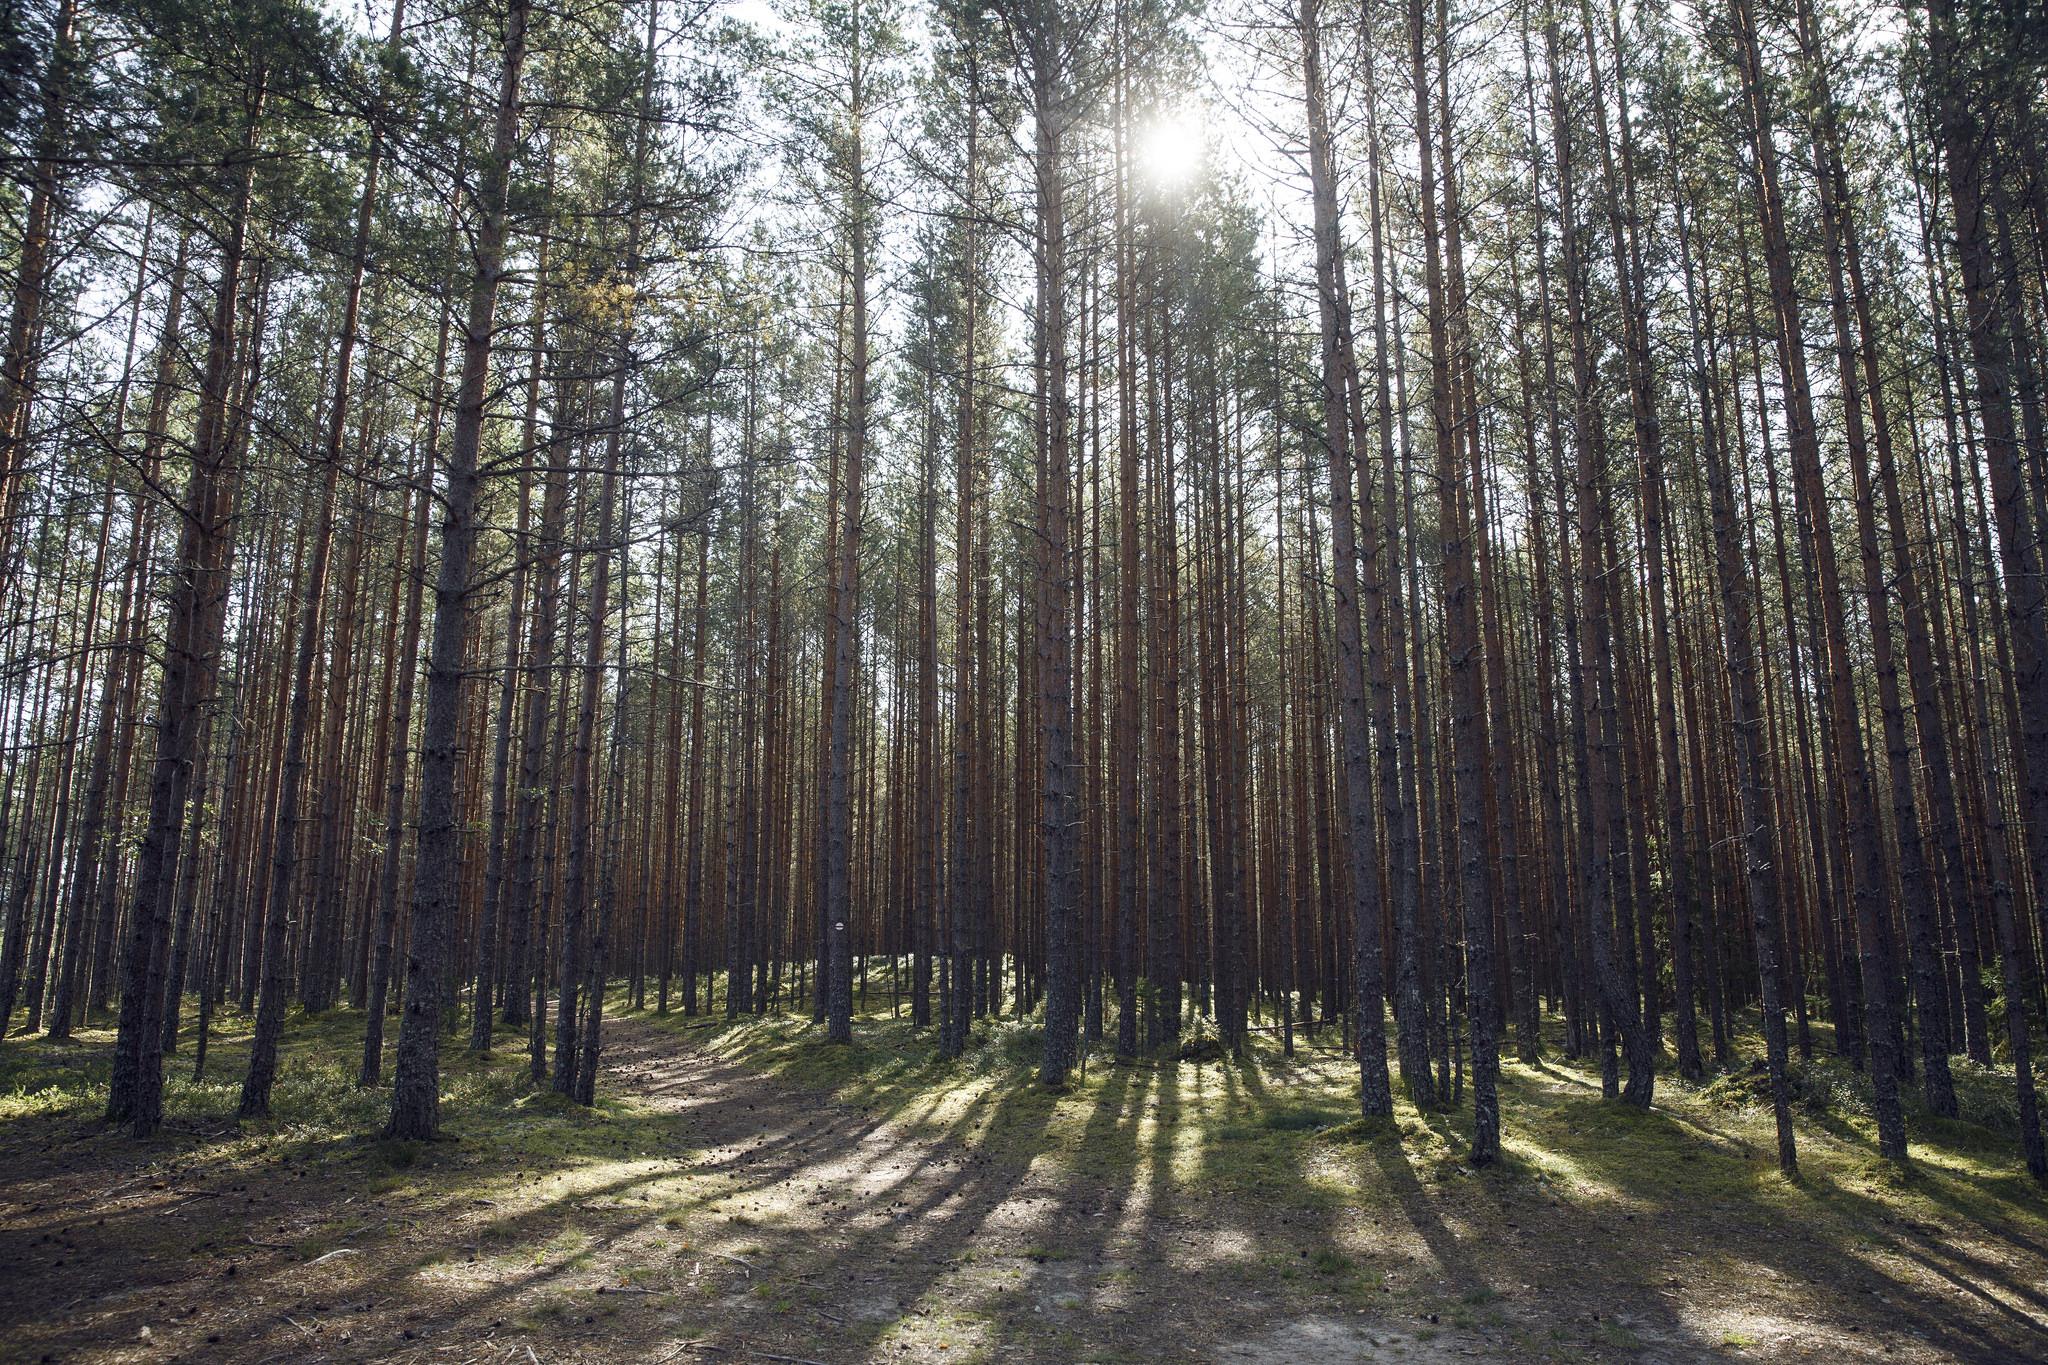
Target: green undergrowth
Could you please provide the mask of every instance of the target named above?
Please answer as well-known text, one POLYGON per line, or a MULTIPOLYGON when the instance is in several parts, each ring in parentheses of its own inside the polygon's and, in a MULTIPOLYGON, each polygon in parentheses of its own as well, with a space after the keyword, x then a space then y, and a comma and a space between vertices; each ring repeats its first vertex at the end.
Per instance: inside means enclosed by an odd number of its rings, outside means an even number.
MULTIPOLYGON (((1910 1124, 1943 1147, 1991 1152, 2020 1143, 2020 1123, 2011 1065, 1987 1066, 1959 1056, 1949 1059, 1958 1112, 1954 1118, 1938 1116, 1927 1108, 1917 1081, 1901 1081, 1901 1096, 1910 1124)), ((1818 1123, 1874 1121, 1870 1077, 1845 1058, 1824 1050, 1809 1060, 1792 1059, 1787 1068, 1788 1096, 1793 1107, 1818 1123)), ((1702 1096, 1727 1108, 1767 1108, 1770 1103, 1769 1078, 1761 1057, 1711 1078, 1702 1089, 1702 1096)))
POLYGON ((806 1018, 771 1016, 729 1021, 666 1020, 726 1059, 924 1134, 968 1137, 988 1157, 1137 1181, 1162 1172, 1193 1198, 1228 1197, 1311 1213, 1391 1205, 1419 1190, 1450 1195, 1468 1185, 1492 1201, 1542 1200, 1625 1222, 1721 1205, 1765 1221, 1847 1241, 1896 1221, 1965 1222, 2036 1236, 2048 1230, 2048 1202, 2022 1169, 2009 1070, 1954 1059, 1961 1118, 1939 1119, 1908 1098, 1914 1168, 1904 1173, 1877 1159, 1865 1078, 1830 1053, 1794 1069, 1800 1174, 1789 1180, 1777 1170, 1774 1132, 1761 1070, 1748 1065, 1761 1040, 1740 1037, 1737 1066, 1694 1087, 1663 1071, 1648 1112, 1601 1098, 1597 1065, 1561 1060, 1554 1036, 1544 1060, 1531 1067, 1509 1060, 1502 1071, 1503 1150, 1495 1164, 1476 1170, 1469 1161, 1470 1098, 1425 1113, 1401 1097, 1392 1122, 1358 1115, 1356 1070, 1333 1029, 1285 1057, 1275 1034, 1253 1033, 1241 1057, 1193 1046, 1119 1065, 1107 1043, 1093 1045, 1069 1087, 1054 1095, 1036 1083, 1042 1032, 1036 1020, 979 1021, 964 1057, 940 1061, 933 1032, 884 1014, 856 1019, 854 1043, 833 1047, 806 1018))
MULTIPOLYGON (((441 1058, 441 1142, 394 1142, 380 1137, 390 1103, 388 1050, 383 1085, 365 1088, 356 1083, 364 1023, 361 1012, 340 1008, 309 1017, 295 1009, 286 1020, 269 1118, 243 1122, 236 1114, 250 1043, 251 1021, 229 1012, 216 1025, 203 1080, 191 1077, 195 1038, 189 1023, 166 1063, 165 1125, 156 1137, 138 1144, 123 1128, 102 1123, 114 1035, 111 1024, 82 1029, 67 1043, 17 1037, 0 1046, 0 1157, 60 1145, 80 1163, 102 1162, 173 1180, 195 1171, 217 1180, 308 1182, 351 1181, 372 1198, 396 1197, 422 1210, 469 1201, 645 1154, 673 1155, 684 1149, 674 1127, 628 1096, 604 1095, 588 1109, 531 1083, 523 1037, 500 1035, 499 1049, 485 1056, 468 1052, 465 1033, 444 1036, 441 1058)), ((311 1242, 297 1249, 310 1256, 321 1249, 311 1242)))

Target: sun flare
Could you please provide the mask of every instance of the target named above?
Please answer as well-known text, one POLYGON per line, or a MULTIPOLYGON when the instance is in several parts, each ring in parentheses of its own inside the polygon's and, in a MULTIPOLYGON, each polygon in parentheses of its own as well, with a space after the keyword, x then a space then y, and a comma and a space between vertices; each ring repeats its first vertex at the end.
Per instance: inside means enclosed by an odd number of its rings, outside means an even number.
POLYGON ((1140 170, 1147 179, 1164 188, 1178 188, 1190 182, 1200 170, 1205 154, 1202 125, 1194 117, 1183 114, 1161 116, 1144 125, 1135 139, 1135 153, 1140 170))

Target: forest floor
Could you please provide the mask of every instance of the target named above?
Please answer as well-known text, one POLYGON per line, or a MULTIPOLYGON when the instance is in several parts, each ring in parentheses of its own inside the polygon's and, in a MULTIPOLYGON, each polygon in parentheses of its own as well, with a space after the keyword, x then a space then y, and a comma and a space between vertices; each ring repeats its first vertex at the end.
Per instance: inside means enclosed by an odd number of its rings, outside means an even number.
POLYGON ((1978 1123, 1914 1118, 1913 1175, 1882 1167, 1847 1073, 1821 1062, 1803 1071, 1798 1182, 1776 1173, 1769 1119, 1747 1074, 1695 1090, 1662 1076, 1651 1112, 1601 1102, 1597 1074, 1556 1062, 1504 1067, 1505 1160, 1478 1173, 1461 1164, 1466 1113, 1400 1113, 1395 1127, 1373 1132, 1350 1120, 1356 1077, 1332 1032, 1288 1058, 1262 1033, 1247 1060, 1112 1065, 1099 1053, 1070 1091, 1054 1096, 1031 1081, 1037 1034, 1023 1024, 988 1025, 964 1060, 935 1063, 929 1034, 886 1016, 861 1020, 852 1048, 829 1048, 799 1019, 712 1021, 627 1013, 609 1018, 599 1106, 581 1111, 527 1083, 522 1038, 481 1059, 448 1045, 443 1143, 377 1142, 386 1096, 351 1085, 361 1016, 344 1011, 291 1021, 273 1121, 234 1123, 247 1025, 229 1018, 201 1083, 189 1080, 190 1039, 173 1060, 166 1132, 144 1145, 99 1124, 111 1030, 89 1030, 67 1045, 15 1038, 0 1046, 0 1359, 125 1361, 708 1362, 1220 1361, 2048 1360, 2048 1205, 2000 1125, 1995 1074, 1967 1068, 1959 1081, 1978 1123))

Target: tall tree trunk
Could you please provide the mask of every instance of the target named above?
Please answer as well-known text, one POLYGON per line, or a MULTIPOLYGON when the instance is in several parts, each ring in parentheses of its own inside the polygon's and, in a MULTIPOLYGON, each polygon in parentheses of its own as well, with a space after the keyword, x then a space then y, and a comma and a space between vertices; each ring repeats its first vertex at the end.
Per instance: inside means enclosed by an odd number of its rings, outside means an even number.
POLYGON ((1299 20, 1307 111, 1320 338, 1322 416, 1329 489, 1339 712, 1354 960, 1352 997, 1362 1113, 1370 1119, 1392 1116, 1392 1097, 1384 1034, 1384 972, 1381 954, 1381 906, 1370 727, 1359 611, 1353 450, 1342 347, 1342 248, 1324 82, 1318 0, 1304 0, 1299 20))
MULTIPOLYGON (((377 207, 384 132, 382 117, 373 116, 346 279, 322 453, 325 469, 316 507, 311 566, 305 574, 270 874, 266 890, 256 1026, 238 1108, 242 1118, 267 1117, 285 1008, 286 978, 285 947, 292 909, 305 775, 304 753, 315 682, 314 673, 323 635, 323 613, 352 383, 369 242, 377 207)), ((396 53, 403 28, 403 3, 395 5, 388 47, 396 53)), ((332 667, 346 667, 338 646, 332 667)))
MULTIPOLYGON (((1629 1101, 1646 1106, 1650 1101, 1649 1048, 1640 1016, 1638 993, 1614 961, 1613 835, 1619 762, 1614 720, 1610 609, 1599 534, 1604 493, 1604 439, 1585 301, 1586 271, 1576 207, 1575 172, 1555 20, 1545 16, 1544 41, 1549 68, 1563 276, 1570 351, 1576 481, 1577 613, 1568 612, 1567 645, 1573 676, 1573 741, 1580 824, 1581 906, 1601 1013, 1600 1039, 1603 1091, 1610 1097, 1619 1092, 1611 1041, 1618 1034, 1629 1063, 1629 1101)), ((1562 470, 1558 490, 1562 513, 1562 470)))
POLYGON ((1860 732, 1832 528, 1829 521, 1804 350, 1804 331, 1780 188, 1774 130, 1751 0, 1732 0, 1739 64, 1757 179, 1758 204, 1785 391, 1785 407, 1800 519, 1809 525, 1816 563, 1826 656, 1826 693, 1830 706, 1834 756, 1846 795, 1846 826, 1874 1101, 1882 1155, 1898 1163, 1906 1160, 1906 1137, 1898 1096, 1898 1069, 1889 964, 1883 945, 1886 881, 1875 814, 1876 806, 1860 732))
POLYGON ((1746 890, 1752 919, 1768 1074, 1781 1172, 1796 1174, 1796 1152, 1789 1106, 1787 1039, 1780 985, 1781 922, 1779 877, 1773 836, 1752 601, 1748 573, 1743 567, 1726 449, 1709 389, 1713 381, 1712 350, 1701 346, 1701 316, 1711 340, 1712 300, 1694 307, 1692 261, 1682 208, 1678 223, 1692 337, 1692 362, 1698 396, 1701 449, 1706 462, 1723 639, 1727 652, 1740 817, 1743 828, 1746 890))
POLYGON ((869 419, 868 250, 872 210, 867 200, 864 125, 867 109, 867 72, 861 34, 861 13, 856 0, 853 16, 854 66, 848 100, 851 124, 845 211, 847 266, 846 400, 839 533, 834 549, 831 640, 833 656, 828 692, 823 888, 824 990, 829 1041, 850 1043, 853 1003, 852 782, 853 705, 858 684, 860 613, 859 600, 863 481, 869 419))
MULTIPOLYGON (((1463 365, 1466 340, 1462 309, 1448 300, 1436 202, 1437 173, 1430 129, 1430 83, 1425 60, 1424 0, 1411 0, 1409 26, 1432 375, 1431 400, 1440 505, 1446 652, 1458 830, 1459 885, 1464 915, 1465 982, 1470 1022, 1474 1118, 1470 1160, 1475 1166, 1492 1162, 1499 1153, 1498 1071, 1492 888, 1486 864, 1482 669, 1471 539, 1457 493, 1463 484, 1457 456, 1465 417, 1454 412, 1453 367, 1463 365)), ((1445 204, 1454 213, 1454 147, 1441 148, 1445 204)), ((1446 44, 1451 36, 1440 6, 1436 42, 1446 44)))
POLYGON ((480 449, 497 295, 503 272, 511 161, 518 135, 521 73, 527 51, 529 0, 508 0, 491 145, 478 177, 476 201, 479 211, 449 454, 422 736, 418 848, 412 904, 403 1015, 397 1049, 392 1104, 384 1135, 396 1139, 431 1140, 438 1132, 440 1020, 459 893, 459 845, 455 790, 465 648, 468 631, 480 449))
POLYGON ((223 168, 230 199, 200 395, 159 691, 156 747, 145 836, 137 856, 118 1030, 107 1111, 109 1121, 130 1123, 139 1138, 151 1135, 161 1122, 161 993, 168 950, 170 901, 184 833, 190 782, 208 695, 202 689, 220 642, 225 615, 236 472, 229 459, 237 444, 229 410, 237 360, 237 320, 246 255, 258 136, 267 85, 261 63, 250 72, 243 99, 241 143, 223 168))
MULTIPOLYGON (((35 163, 14 267, 5 348, 0 354, 0 564, 11 562, 16 494, 29 452, 34 399, 37 388, 43 317, 52 281, 52 239, 64 159, 68 149, 71 88, 78 56, 75 46, 76 0, 61 0, 52 24, 50 48, 43 67, 35 163)), ((14 584, 14 575, 0 572, 0 608, 6 607, 14 584)))
POLYGON ((1038 486, 1036 680, 1041 773, 1039 810, 1044 859, 1045 988, 1046 1022, 1040 1081, 1048 1087, 1063 1087, 1075 1062, 1080 993, 1075 956, 1078 929, 1076 771, 1072 726, 1069 488, 1071 473, 1066 296, 1065 140, 1071 114, 1061 80, 1071 53, 1056 5, 1042 2, 1034 7, 1026 44, 1034 128, 1033 169, 1035 183, 1039 369, 1035 410, 1038 486))

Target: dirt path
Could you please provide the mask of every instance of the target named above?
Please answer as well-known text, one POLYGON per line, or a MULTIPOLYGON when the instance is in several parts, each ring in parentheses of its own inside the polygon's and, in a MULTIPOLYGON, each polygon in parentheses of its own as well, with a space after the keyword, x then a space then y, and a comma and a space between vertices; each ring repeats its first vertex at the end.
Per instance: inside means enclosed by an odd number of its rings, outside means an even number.
POLYGON ((138 1171, 133 1147, 82 1118, 53 1122, 1 1154, 16 1174, 0 1184, 0 1357, 25 1360, 558 1362, 1210 1361, 1246 1362, 1610 1360, 2005 1360, 2048 1357, 2038 1247, 1992 1262, 1942 1243, 1920 1279, 1870 1278, 1778 1245, 1736 1261, 1733 1250, 1765 1231, 1672 1226, 1575 1204, 1537 1183, 1465 1193, 1424 1188, 1400 1151, 1355 1146, 1308 1162, 1377 1164, 1371 1200, 1324 1210, 1261 1197, 1259 1179, 1184 1150, 1175 1107, 1186 1067, 1114 1073, 1091 1098, 1083 1132, 1053 1140, 1056 1100, 1031 1087, 968 1086, 883 1110, 842 1103, 722 1059, 677 1031, 629 1017, 609 1023, 606 1093, 622 1098, 610 1114, 582 1115, 537 1100, 421 1154, 348 1139, 219 1153, 229 1130, 185 1129, 155 1164, 138 1171))

